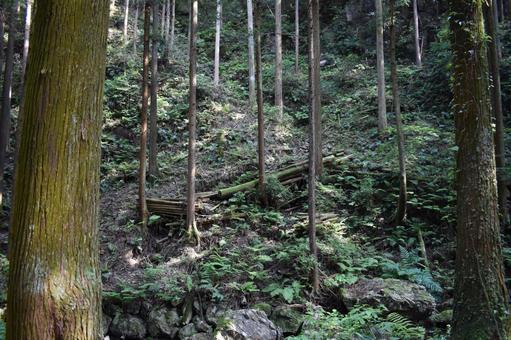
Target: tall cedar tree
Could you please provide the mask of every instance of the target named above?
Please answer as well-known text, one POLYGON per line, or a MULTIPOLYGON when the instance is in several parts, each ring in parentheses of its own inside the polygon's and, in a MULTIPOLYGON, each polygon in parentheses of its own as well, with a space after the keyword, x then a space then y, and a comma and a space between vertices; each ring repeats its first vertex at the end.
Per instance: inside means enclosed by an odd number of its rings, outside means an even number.
POLYGON ((150 25, 151 7, 150 0, 146 0, 144 7, 144 12, 143 61, 142 90, 142 101, 140 119, 141 128, 140 135, 139 164, 139 200, 138 204, 139 208, 139 218, 142 222, 144 233, 146 229, 148 214, 146 199, 146 180, 147 144, 148 122, 147 116, 149 97, 149 86, 148 82, 149 72, 149 39, 150 25))
POLYGON ((297 74, 299 73, 299 69, 300 41, 300 0, 295 0, 295 42, 295 73, 297 74))
POLYGON ((148 175, 153 179, 157 177, 159 172, 157 159, 158 157, 158 147, 157 143, 158 131, 157 119, 158 105, 157 101, 158 99, 158 53, 159 31, 159 11, 158 0, 152 0, 153 18, 152 22, 151 47, 151 87, 150 94, 151 100, 149 124, 149 168, 148 175))
POLYGON ((254 35, 253 4, 253 0, 246 0, 247 8, 247 14, 248 36, 248 58, 249 80, 249 103, 250 109, 252 109, 256 100, 256 88, 255 65, 254 58, 255 60, 254 43, 254 35))
POLYGON ((197 228, 195 216, 195 212, 196 194, 195 190, 196 174, 196 142, 197 134, 196 130, 197 94, 197 41, 198 19, 198 0, 190 0, 189 45, 189 95, 188 128, 189 132, 188 155, 187 201, 187 228, 189 237, 195 237, 197 241, 197 245, 200 246, 200 234, 197 228))
POLYGON ((397 36, 396 35, 396 23, 395 0, 390 0, 389 4, 390 20, 390 40, 391 44, 390 48, 391 68, 392 89, 394 110, 396 115, 397 141, 398 141, 398 153, 400 174, 399 179, 400 186, 397 210, 395 218, 395 223, 398 225, 402 225, 406 217, 407 191, 406 157, 405 153, 404 140, 401 112, 401 106, 399 88, 397 70, 396 45, 397 36))
POLYGON ((420 38, 419 12, 418 9, 418 0, 413 0, 412 2, 413 10, 414 32, 415 54, 416 64, 418 67, 422 67, 422 52, 420 38))
POLYGON ((451 339, 508 339, 511 335, 506 328, 509 316, 508 293, 505 285, 497 203, 496 168, 487 73, 488 67, 485 42, 486 38, 483 16, 483 0, 450 0, 450 24, 454 57, 453 91, 454 95, 453 110, 455 115, 456 143, 458 147, 457 164, 457 221, 456 252, 453 326, 451 339))
POLYGON ((278 120, 281 121, 283 117, 283 83, 282 58, 282 9, 281 0, 275 0, 275 105, 278 109, 278 120))
POLYGON ((99 172, 103 95, 109 4, 108 0, 48 0, 37 2, 27 72, 23 130, 21 135, 9 245, 9 282, 7 312, 7 340, 41 339, 101 339, 101 288, 99 256, 99 172))
POLYGON ((500 68, 500 59, 498 53, 496 22, 493 15, 493 6, 490 1, 483 8, 485 21, 487 32, 490 38, 488 46, 488 54, 489 70, 491 85, 491 94, 492 110, 496 128, 495 137, 495 146, 497 173, 498 195, 499 210, 502 224, 509 225, 509 214, 507 205, 509 193, 507 187, 507 183, 505 173, 506 165, 505 152, 503 108, 502 103, 500 68))
POLYGON ((14 47, 16 31, 16 16, 18 0, 13 0, 8 7, 7 5, 8 27, 8 39, 5 59, 4 74, 2 92, 2 99, 0 115, 0 209, 3 204, 4 180, 3 180, 6 161, 6 155, 9 142, 11 123, 11 92, 13 76, 14 58, 14 47))
POLYGON ((170 21, 172 8, 171 7, 171 2, 170 0, 166 0, 166 4, 167 10, 165 18, 165 23, 164 42, 165 42, 164 47, 164 58, 167 62, 169 60, 169 56, 168 51, 169 51, 168 47, 170 38, 170 21))
POLYGON ((126 45, 128 44, 128 28, 129 10, 129 0, 125 0, 124 13, 123 33, 123 38, 125 46, 126 45))
POLYGON ((316 240, 316 178, 318 173, 317 168, 317 154, 318 150, 317 146, 318 140, 317 135, 318 131, 317 127, 318 117, 320 115, 319 108, 317 104, 320 97, 320 77, 319 72, 320 68, 319 39, 319 0, 308 0, 309 32, 309 44, 308 48, 309 56, 309 164, 308 187, 308 210, 309 232, 309 244, 311 255, 314 260, 314 265, 311 274, 313 293, 319 293, 319 271, 317 261, 318 254, 316 240))
POLYGON ((25 0, 25 13, 24 34, 24 38, 22 58, 22 63, 20 79, 21 83, 20 90, 21 88, 21 96, 23 96, 23 84, 25 76, 27 62, 28 58, 29 42, 31 22, 32 18, 32 14, 33 0, 25 0))
POLYGON ((377 61, 377 81, 378 103, 378 129, 381 134, 387 127, 386 99, 385 88, 385 73, 384 50, 384 35, 383 12, 382 0, 375 0, 376 14, 376 39, 377 61))
POLYGON ((220 46, 221 40, 222 18, 222 0, 217 0, 216 23, 215 43, 214 66, 214 86, 218 88, 220 81, 220 46))
POLYGON ((258 148, 259 192, 261 201, 264 206, 268 206, 268 200, 266 192, 265 149, 264 113, 263 92, 262 65, 261 19, 261 4, 259 0, 256 0, 255 12, 256 36, 256 63, 255 67, 256 79, 257 104, 258 118, 258 148))
POLYGON ((137 51, 138 37, 138 31, 139 11, 139 1, 137 0, 135 2, 135 12, 133 28, 133 52, 136 56, 137 51))

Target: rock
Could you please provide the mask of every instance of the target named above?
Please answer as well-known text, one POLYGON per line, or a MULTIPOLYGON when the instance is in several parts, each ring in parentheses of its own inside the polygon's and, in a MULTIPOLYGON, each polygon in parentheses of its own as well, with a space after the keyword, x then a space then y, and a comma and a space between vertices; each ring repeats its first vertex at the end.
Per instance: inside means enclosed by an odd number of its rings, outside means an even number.
POLYGON ((211 327, 208 323, 197 316, 196 315, 193 319, 193 322, 198 332, 210 333, 212 332, 212 328, 211 327))
POLYGON ((284 305, 276 308, 271 315, 270 319, 275 323, 275 325, 281 329, 284 335, 297 335, 304 320, 304 315, 303 306, 297 305, 284 305))
POLYGON ((261 302, 262 303, 258 303, 252 306, 253 309, 259 310, 264 312, 268 315, 270 315, 272 311, 272 307, 271 305, 267 303, 261 302))
POLYGON ((231 311, 225 313, 221 322, 219 321, 220 326, 217 328, 215 338, 217 340, 266 340, 281 339, 281 331, 270 321, 265 313, 261 311, 252 309, 241 309, 243 310, 231 311))
POLYGON ((208 333, 197 333, 195 334, 186 340, 208 340, 212 339, 212 335, 208 333))
POLYGON ((110 333, 114 336, 119 337, 123 337, 126 339, 145 339, 146 331, 146 327, 143 320, 139 318, 129 314, 124 314, 118 313, 114 318, 111 324, 110 329, 110 333))
POLYGON ((225 313, 225 310, 221 309, 219 306, 215 305, 209 305, 206 310, 206 315, 205 313, 206 321, 210 324, 216 326, 217 322, 218 322, 219 316, 225 313))
POLYGON ((430 322, 437 326, 441 326, 444 327, 448 325, 452 322, 453 312, 452 308, 438 313, 433 314, 429 319, 430 322))
POLYGON ((150 335, 154 337, 163 336, 174 338, 179 330, 178 326, 180 319, 179 314, 174 310, 169 310, 163 307, 157 307, 152 310, 149 314, 147 319, 148 331, 150 335))
POLYGON ((376 279, 364 279, 346 288, 341 290, 344 301, 348 307, 358 304, 365 304, 375 306, 382 304, 391 312, 398 312, 412 319, 417 320, 427 318, 435 310, 436 304, 435 300, 431 294, 422 286, 403 280, 374 278, 376 279))
POLYGON ((197 332, 195 328, 194 324, 189 324, 179 330, 179 339, 183 340, 187 340, 196 334, 197 332))
POLYGON ((142 300, 140 299, 131 299, 129 300, 123 300, 122 305, 123 309, 126 313, 135 315, 140 313, 140 312, 142 305, 142 300))
POLYGON ((106 314, 104 313, 102 313, 102 318, 101 322, 102 328, 102 332, 103 336, 106 336, 108 334, 110 326, 112 322, 112 318, 106 314))

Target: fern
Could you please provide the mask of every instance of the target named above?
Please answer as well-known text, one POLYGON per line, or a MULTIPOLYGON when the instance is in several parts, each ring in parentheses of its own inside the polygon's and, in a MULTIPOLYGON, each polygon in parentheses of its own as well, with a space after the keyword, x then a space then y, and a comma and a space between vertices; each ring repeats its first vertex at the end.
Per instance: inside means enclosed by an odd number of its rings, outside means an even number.
POLYGON ((405 317, 397 313, 390 313, 387 317, 385 321, 375 326, 372 332, 380 332, 381 335, 386 334, 395 338, 402 339, 407 339, 411 340, 416 339, 423 339, 425 335, 425 330, 423 327, 417 326, 411 321, 405 317))

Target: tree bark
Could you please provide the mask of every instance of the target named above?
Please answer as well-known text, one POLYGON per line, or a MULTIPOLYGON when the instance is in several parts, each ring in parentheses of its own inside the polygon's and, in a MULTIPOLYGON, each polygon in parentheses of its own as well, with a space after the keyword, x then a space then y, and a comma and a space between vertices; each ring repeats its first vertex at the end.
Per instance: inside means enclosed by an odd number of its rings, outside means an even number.
POLYGON ((252 110, 256 101, 256 89, 255 64, 254 60, 255 56, 254 49, 254 34, 253 11, 253 4, 252 0, 247 0, 247 4, 248 40, 248 58, 249 80, 249 105, 252 110))
POLYGON ((256 63, 255 68, 257 100, 258 122, 258 160, 259 182, 258 181, 259 189, 259 193, 261 202, 264 206, 268 206, 268 199, 266 193, 266 181, 265 158, 265 144, 264 109, 262 83, 263 85, 262 74, 262 58, 261 35, 261 5, 259 0, 256 0, 256 63))
POLYGON ((314 116, 315 122, 314 126, 316 130, 314 135, 316 140, 314 144, 316 149, 315 153, 316 161, 315 159, 316 173, 318 176, 322 176, 323 168, 322 135, 321 95, 320 76, 321 47, 320 49, 320 30, 319 1, 317 7, 314 1, 313 4, 315 6, 309 7, 309 12, 312 10, 313 12, 309 14, 309 42, 314 50, 314 58, 309 59, 310 66, 314 70, 311 74, 314 78, 312 83, 315 87, 314 92, 311 92, 312 97, 311 99, 314 106, 314 116))
POLYGON ((172 10, 171 7, 171 0, 167 0, 167 13, 165 19, 165 35, 164 42, 165 40, 164 51, 165 59, 168 61, 170 57, 169 53, 170 33, 170 19, 172 10))
POLYGON ((139 218, 142 223, 143 231, 145 232, 147 228, 147 222, 148 214, 146 202, 146 175, 147 141, 148 120, 147 116, 149 96, 149 86, 148 82, 149 72, 149 39, 150 25, 151 7, 150 0, 146 0, 144 7, 144 35, 143 40, 144 44, 143 55, 142 95, 142 102, 140 120, 141 127, 140 138, 139 161, 139 218))
POLYGON ((281 0, 275 0, 275 105, 278 110, 277 117, 280 122, 283 118, 283 88, 282 79, 283 75, 282 66, 282 25, 281 0))
POLYGON ((320 68, 316 66, 320 64, 319 43, 315 39, 320 36, 316 29, 319 24, 319 0, 308 0, 309 26, 309 45, 308 49, 309 55, 309 165, 308 188, 308 212, 309 234, 309 244, 310 252, 314 262, 311 275, 313 291, 316 295, 319 291, 319 280, 318 259, 316 239, 316 185, 318 150, 317 144, 318 140, 317 132, 318 132, 317 124, 320 113, 317 105, 320 96, 319 89, 319 74, 317 74, 320 68))
POLYGON ((6 161, 6 155, 9 143, 11 124, 11 94, 13 73, 14 61, 14 46, 16 31, 16 18, 17 0, 13 0, 7 11, 8 19, 8 40, 5 61, 2 95, 2 99, 0 121, 0 209, 3 204, 4 181, 3 180, 6 161))
POLYGON ((413 9, 414 31, 415 53, 416 60, 416 64, 418 67, 422 67, 422 53, 420 39, 419 13, 418 10, 418 0, 413 0, 413 9))
POLYGON ((385 84, 385 73, 384 50, 384 45, 383 36, 384 32, 383 19, 383 11, 382 0, 375 0, 376 14, 376 26, 377 30, 376 34, 377 40, 376 44, 377 54, 377 72, 378 78, 377 82, 378 102, 378 129, 381 135, 387 127, 386 105, 385 84))
POLYGON ((507 187, 507 182, 505 174, 506 164, 505 153, 503 108, 502 101, 500 71, 500 62, 498 54, 498 49, 496 37, 497 32, 492 9, 492 3, 488 5, 483 5, 484 16, 487 32, 490 38, 488 46, 488 58, 491 88, 491 94, 492 110, 496 128, 495 137, 495 152, 497 173, 498 197, 499 209, 502 225, 509 225, 509 213, 507 205, 509 193, 507 187))
POLYGON ((49 0, 38 2, 35 14, 26 83, 26 92, 23 116, 24 120, 16 177, 15 194, 9 244, 9 280, 7 318, 7 340, 53 339, 102 339, 101 322, 101 286, 99 256, 99 172, 103 95, 109 2, 105 0, 49 0))
POLYGON ((157 157, 158 157, 158 147, 157 143, 158 133, 157 117, 158 109, 158 53, 159 31, 159 7, 157 4, 157 0, 153 0, 153 7, 152 5, 153 12, 152 33, 151 38, 152 42, 151 57, 151 104, 150 108, 149 145, 149 177, 155 179, 159 173, 157 157))
POLYGON ((166 6, 166 2, 163 2, 162 6, 161 15, 161 19, 160 17, 161 22, 159 34, 162 38, 164 38, 165 28, 165 18, 167 14, 166 15, 167 10, 166 6))
POLYGON ((26 10, 25 15, 24 38, 23 50, 22 59, 22 65, 20 78, 21 84, 20 88, 21 98, 23 95, 23 87, 26 69, 28 57, 29 43, 31 23, 32 11, 33 0, 26 0, 25 3, 26 10))
POLYGON ((197 40, 198 18, 198 0, 190 0, 190 11, 189 60, 189 99, 188 126, 189 132, 188 155, 188 167, 187 190, 187 228, 189 237, 195 237, 197 241, 198 246, 200 246, 200 234, 196 226, 195 213, 195 208, 196 194, 195 190, 196 172, 196 121, 197 99, 196 95, 197 85, 197 40))
POLYGON ((405 142, 402 124, 401 111, 401 106, 397 70, 396 45, 396 25, 395 4, 395 0, 390 0, 389 6, 390 18, 390 34, 391 44, 390 48, 391 68, 392 89, 394 109, 396 116, 396 123, 400 174, 399 178, 400 186, 399 195, 395 220, 396 225, 402 225, 406 217, 407 191, 406 155, 405 154, 405 142))
POLYGON ((169 57, 171 58, 174 47, 175 39, 175 4, 176 0, 172 0, 171 20, 170 38, 170 42, 168 47, 169 51, 169 57))
POLYGON ((125 46, 128 44, 128 28, 129 10, 129 0, 125 0, 124 20, 123 29, 123 38, 125 46))
POLYGON ((295 73, 298 74, 299 72, 299 65, 300 49, 299 51, 300 43, 300 0, 295 0, 295 73))
POLYGON ((455 114, 456 142, 458 147, 457 164, 457 248, 456 253, 453 326, 450 339, 507 339, 510 335, 506 328, 509 309, 507 291, 504 280, 497 200, 496 169, 487 72, 488 68, 485 44, 486 36, 483 21, 482 1, 466 0, 450 0, 450 22, 452 42, 454 54, 453 110, 455 114))
POLYGON ((220 81, 220 45, 221 39, 222 17, 222 0, 217 0, 217 7, 216 24, 215 47, 214 71, 214 86, 218 88, 220 81))

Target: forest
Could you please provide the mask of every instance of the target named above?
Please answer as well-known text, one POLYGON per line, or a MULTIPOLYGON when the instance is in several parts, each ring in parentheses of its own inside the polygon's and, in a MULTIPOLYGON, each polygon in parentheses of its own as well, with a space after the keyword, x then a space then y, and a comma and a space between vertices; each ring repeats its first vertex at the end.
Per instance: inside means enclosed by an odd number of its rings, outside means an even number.
POLYGON ((511 55, 511 0, 0 0, 0 340, 142 339, 217 340, 381 340, 511 340, 511 166, 511 55))

